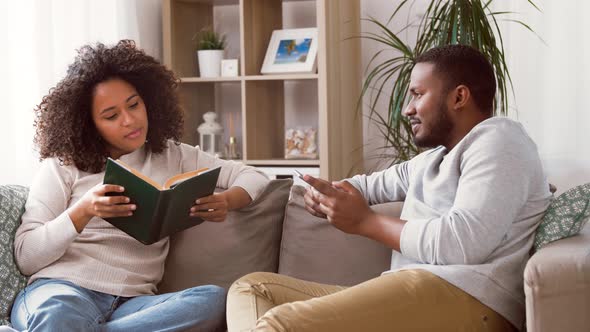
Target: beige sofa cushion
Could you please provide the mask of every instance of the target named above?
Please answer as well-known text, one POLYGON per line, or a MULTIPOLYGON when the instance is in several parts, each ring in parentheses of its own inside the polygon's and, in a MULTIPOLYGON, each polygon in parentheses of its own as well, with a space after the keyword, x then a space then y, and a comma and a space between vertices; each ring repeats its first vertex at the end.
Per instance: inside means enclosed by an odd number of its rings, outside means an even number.
MULTIPOLYGON (((360 236, 347 234, 330 225, 326 220, 312 216, 305 210, 303 200, 305 188, 301 186, 296 185, 291 188, 291 196, 286 208, 279 264, 279 273, 306 280, 323 283, 350 286, 378 276, 390 267, 391 250, 378 242, 360 236)), ((399 216, 401 209, 401 203, 391 203, 372 207, 382 213, 399 216)))
POLYGON ((575 236, 550 243, 534 254, 527 264, 524 273, 524 284, 526 299, 526 311, 527 331, 532 332, 569 331, 567 332, 590 331, 590 224, 586 224, 581 233, 575 236))
POLYGON ((213 284, 227 288, 238 278, 251 272, 260 271, 277 272, 278 258, 284 212, 284 208, 287 202, 292 180, 272 180, 262 194, 250 205, 238 211, 233 211, 229 213, 226 221, 222 223, 207 222, 179 233, 171 238, 170 251, 166 262, 165 273, 162 281, 159 286, 159 292, 169 292, 205 284, 213 284))

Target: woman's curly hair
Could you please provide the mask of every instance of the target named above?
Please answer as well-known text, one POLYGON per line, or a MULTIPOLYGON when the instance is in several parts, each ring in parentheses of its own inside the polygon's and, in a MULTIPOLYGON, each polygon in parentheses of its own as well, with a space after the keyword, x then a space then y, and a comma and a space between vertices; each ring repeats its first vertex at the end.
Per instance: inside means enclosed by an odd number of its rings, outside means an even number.
POLYGON ((86 45, 79 49, 75 60, 68 68, 66 77, 50 90, 35 109, 36 117, 35 122, 36 132, 34 140, 39 149, 41 159, 56 157, 64 165, 74 165, 80 170, 93 173, 100 173, 104 168, 108 153, 105 141, 100 136, 92 119, 92 98, 96 85, 109 79, 118 78, 131 84, 145 102, 149 126, 145 146, 155 153, 163 152, 169 138, 179 143, 183 126, 183 114, 178 95, 178 80, 173 73, 155 59, 136 47, 132 40, 122 40, 110 49, 100 42, 96 46, 86 45))

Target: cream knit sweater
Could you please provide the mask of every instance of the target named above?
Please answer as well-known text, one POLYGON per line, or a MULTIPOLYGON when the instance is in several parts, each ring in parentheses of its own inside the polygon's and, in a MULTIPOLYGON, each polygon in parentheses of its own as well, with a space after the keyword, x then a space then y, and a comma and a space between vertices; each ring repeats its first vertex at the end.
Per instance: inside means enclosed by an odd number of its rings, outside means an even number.
MULTIPOLYGON (((104 173, 92 174, 80 171, 74 166, 62 166, 57 159, 45 159, 31 187, 21 225, 17 231, 15 241, 15 256, 18 266, 25 275, 31 275, 29 283, 39 278, 54 278, 70 281, 85 288, 114 295, 129 297, 156 293, 156 287, 163 275, 165 259, 169 248, 168 237, 147 247, 102 219, 95 216, 79 235, 65 210, 77 202, 89 189, 103 181, 104 173)), ((238 186, 246 190, 254 201, 268 183, 268 177, 256 169, 236 162, 220 160, 191 146, 169 142, 166 151, 156 155, 143 148, 121 157, 121 160, 160 183, 175 174, 205 167, 222 167, 217 186, 223 188, 238 186)))

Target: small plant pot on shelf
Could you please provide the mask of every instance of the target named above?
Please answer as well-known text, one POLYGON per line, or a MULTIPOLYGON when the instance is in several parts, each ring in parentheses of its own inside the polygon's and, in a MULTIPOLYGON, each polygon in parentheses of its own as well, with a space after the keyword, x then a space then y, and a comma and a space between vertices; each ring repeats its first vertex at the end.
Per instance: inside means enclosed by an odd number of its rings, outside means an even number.
POLYGON ((221 73, 221 61, 223 57, 224 50, 197 50, 200 77, 219 77, 221 73))

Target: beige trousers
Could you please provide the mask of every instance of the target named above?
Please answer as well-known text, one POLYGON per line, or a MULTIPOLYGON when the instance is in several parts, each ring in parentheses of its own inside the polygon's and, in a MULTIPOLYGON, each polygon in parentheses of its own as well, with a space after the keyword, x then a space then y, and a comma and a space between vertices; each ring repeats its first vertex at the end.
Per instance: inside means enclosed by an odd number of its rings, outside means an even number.
POLYGON ((513 325, 501 316, 468 294, 433 274, 423 270, 407 270, 384 275, 349 288, 310 282, 272 273, 260 272, 249 274, 236 281, 229 290, 227 306, 228 332, 258 331, 394 331, 516 331, 513 325))

